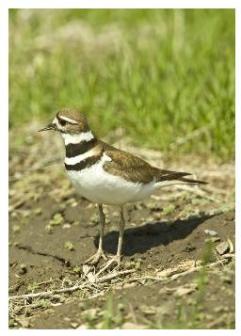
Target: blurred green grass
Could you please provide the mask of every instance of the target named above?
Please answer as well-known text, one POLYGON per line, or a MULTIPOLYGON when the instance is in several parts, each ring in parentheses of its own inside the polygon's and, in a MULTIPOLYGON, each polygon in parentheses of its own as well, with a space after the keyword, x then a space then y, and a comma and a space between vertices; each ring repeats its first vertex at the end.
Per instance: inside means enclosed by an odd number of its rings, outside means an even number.
POLYGON ((23 10, 10 10, 10 127, 14 129, 36 119, 48 122, 59 108, 65 106, 78 107, 88 115, 93 128, 101 136, 121 127, 134 143, 147 147, 151 147, 167 153, 193 153, 197 155, 213 156, 223 161, 233 159, 234 155, 234 44, 235 10, 81 10, 55 10, 23 10))

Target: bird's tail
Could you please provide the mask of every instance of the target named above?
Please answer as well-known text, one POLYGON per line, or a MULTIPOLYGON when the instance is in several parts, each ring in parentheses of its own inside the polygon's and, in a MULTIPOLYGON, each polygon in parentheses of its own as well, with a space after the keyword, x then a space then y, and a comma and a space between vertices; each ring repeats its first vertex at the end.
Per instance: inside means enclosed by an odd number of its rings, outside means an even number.
POLYGON ((182 178, 177 179, 179 180, 187 183, 196 184, 207 184, 207 182, 205 181, 198 180, 186 178, 184 177, 182 178))
POLYGON ((157 181, 157 185, 160 186, 167 186, 175 184, 180 184, 178 183, 185 184, 207 184, 207 182, 199 180, 189 178, 185 177, 193 174, 190 173, 182 172, 171 171, 167 170, 159 170, 159 174, 157 181))

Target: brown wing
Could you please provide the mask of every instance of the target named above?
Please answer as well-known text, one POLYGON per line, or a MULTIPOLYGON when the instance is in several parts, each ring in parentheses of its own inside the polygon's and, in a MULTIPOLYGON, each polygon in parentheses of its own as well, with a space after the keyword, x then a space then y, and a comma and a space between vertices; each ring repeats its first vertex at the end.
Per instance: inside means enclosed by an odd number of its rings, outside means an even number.
POLYGON ((140 182, 147 183, 153 180, 154 177, 157 172, 157 169, 151 166, 146 162, 140 158, 133 155, 127 152, 120 150, 118 150, 111 146, 104 144, 105 153, 113 160, 104 164, 104 169, 110 173, 114 175, 119 175, 129 181, 136 182, 134 183, 140 182))
POLYGON ((113 160, 104 164, 104 169, 113 175, 117 175, 121 176, 127 180, 137 183, 138 182, 146 183, 150 182, 154 179, 158 182, 178 179, 182 177, 190 174, 188 173, 171 171, 167 170, 162 170, 152 166, 142 159, 129 153, 115 148, 103 142, 102 143, 106 154, 113 160))

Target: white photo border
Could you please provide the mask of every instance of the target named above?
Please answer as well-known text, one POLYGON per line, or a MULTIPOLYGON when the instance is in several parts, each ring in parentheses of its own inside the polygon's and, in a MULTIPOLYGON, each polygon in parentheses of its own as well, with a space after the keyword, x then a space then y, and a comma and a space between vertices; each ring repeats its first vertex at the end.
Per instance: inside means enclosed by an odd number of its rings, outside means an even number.
POLYGON ((0 134, 1 152, 0 185, 1 194, 0 203, 1 224, 0 229, 1 244, 0 253, 1 266, 0 289, 1 296, 0 327, 3 336, 8 334, 21 336, 28 335, 60 335, 79 333, 82 335, 109 335, 113 334, 117 335, 163 335, 167 336, 172 335, 203 335, 204 331, 206 335, 235 335, 241 331, 241 306, 240 302, 241 294, 241 283, 240 278, 241 272, 240 257, 241 251, 240 247, 241 237, 240 221, 241 219, 241 181, 240 177, 241 163, 240 149, 241 145, 240 141, 241 119, 240 115, 241 103, 241 8, 241 1, 227 0, 172 0, 168 1, 158 0, 2 0, 0 3, 0 81, 1 103, 0 121, 1 129, 0 134), (8 329, 8 113, 9 109, 8 80, 8 11, 13 8, 32 8, 30 9, 59 8, 171 8, 234 8, 236 12, 236 121, 236 218, 236 253, 237 257, 236 268, 236 330, 140 330, 69 330, 23 330, 25 329, 11 330, 8 329))

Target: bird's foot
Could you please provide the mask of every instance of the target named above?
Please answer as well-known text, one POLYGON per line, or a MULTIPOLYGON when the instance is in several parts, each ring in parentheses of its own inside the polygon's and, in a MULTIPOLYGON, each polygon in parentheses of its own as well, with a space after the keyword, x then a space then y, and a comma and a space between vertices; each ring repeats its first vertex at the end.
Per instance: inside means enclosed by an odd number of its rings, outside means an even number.
POLYGON ((112 266, 116 265, 115 266, 114 268, 115 270, 119 268, 121 264, 121 257, 120 255, 116 255, 111 258, 111 259, 107 261, 104 267, 102 267, 96 275, 97 276, 98 276, 102 273, 108 269, 112 269, 112 266))
POLYGON ((107 260, 107 258, 102 248, 99 248, 96 253, 85 261, 84 264, 96 265, 102 257, 105 260, 107 260))

